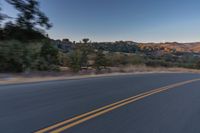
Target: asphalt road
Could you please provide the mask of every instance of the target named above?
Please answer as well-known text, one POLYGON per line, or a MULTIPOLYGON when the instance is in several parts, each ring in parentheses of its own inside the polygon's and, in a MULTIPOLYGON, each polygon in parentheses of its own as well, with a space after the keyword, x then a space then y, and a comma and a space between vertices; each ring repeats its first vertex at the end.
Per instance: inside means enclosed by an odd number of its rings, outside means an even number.
MULTIPOLYGON (((0 133, 32 133, 61 122, 88 112, 136 95, 162 87, 181 82, 200 78, 200 75, 196 74, 144 74, 142 75, 138 75, 116 76, 110 77, 92 78, 76 80, 69 80, 45 82, 13 85, 0 85, 0 133)), ((86 117, 86 121, 78 123, 77 121, 82 120, 82 118, 63 125, 62 124, 54 129, 49 130, 48 132, 64 127, 70 124, 75 125, 64 131, 63 132, 69 133, 200 133, 200 81, 197 81, 173 87, 172 89, 150 95, 129 103, 123 106, 116 108, 94 118, 86 117)))

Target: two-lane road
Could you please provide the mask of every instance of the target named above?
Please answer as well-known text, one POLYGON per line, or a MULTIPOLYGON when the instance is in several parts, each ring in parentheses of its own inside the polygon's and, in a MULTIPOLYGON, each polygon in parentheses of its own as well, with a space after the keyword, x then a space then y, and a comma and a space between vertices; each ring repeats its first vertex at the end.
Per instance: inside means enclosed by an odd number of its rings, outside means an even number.
POLYGON ((58 132, 75 133, 151 133, 200 133, 200 127, 200 75, 196 74, 145 74, 141 75, 114 76, 110 77, 92 78, 77 80, 67 80, 36 83, 12 85, 0 85, 0 132, 5 133, 21 133, 44 132, 50 132, 54 133, 58 132))

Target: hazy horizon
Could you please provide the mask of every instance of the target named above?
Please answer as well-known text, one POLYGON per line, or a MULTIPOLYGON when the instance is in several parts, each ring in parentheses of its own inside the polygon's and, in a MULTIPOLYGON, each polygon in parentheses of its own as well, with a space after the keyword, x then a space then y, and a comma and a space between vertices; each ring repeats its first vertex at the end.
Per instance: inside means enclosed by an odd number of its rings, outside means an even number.
MULTIPOLYGON (((83 38, 89 38, 93 41, 100 42, 109 42, 114 41, 125 40, 137 42, 157 42, 155 43, 164 42, 179 42, 183 43, 188 42, 200 42, 200 1, 196 0, 170 0, 166 1, 162 0, 97 0, 52 0, 44 1, 40 0, 41 8, 50 19, 54 26, 51 30, 47 31, 51 38, 55 39, 59 39, 68 38, 71 40, 79 41, 83 38)), ((0 1, 2 5, 4 12, 11 16, 15 16, 17 14, 15 10, 3 0, 0 1)))

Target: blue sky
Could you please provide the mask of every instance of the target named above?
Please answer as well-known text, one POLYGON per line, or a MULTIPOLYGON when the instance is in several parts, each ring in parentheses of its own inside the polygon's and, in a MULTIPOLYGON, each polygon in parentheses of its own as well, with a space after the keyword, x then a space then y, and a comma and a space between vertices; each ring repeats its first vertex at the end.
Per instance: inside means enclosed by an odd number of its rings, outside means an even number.
MULTIPOLYGON (((163 42, 168 41, 189 42, 193 42, 200 41, 200 0, 39 0, 41 4, 41 10, 44 11, 54 25, 51 30, 47 31, 53 39, 58 39, 67 38, 78 41, 85 37, 87 37, 94 41, 105 41, 128 40, 136 41, 141 42, 163 42)), ((15 16, 16 12, 12 7, 5 3, 4 0, 0 0, 3 7, 4 12, 12 16, 15 16)))

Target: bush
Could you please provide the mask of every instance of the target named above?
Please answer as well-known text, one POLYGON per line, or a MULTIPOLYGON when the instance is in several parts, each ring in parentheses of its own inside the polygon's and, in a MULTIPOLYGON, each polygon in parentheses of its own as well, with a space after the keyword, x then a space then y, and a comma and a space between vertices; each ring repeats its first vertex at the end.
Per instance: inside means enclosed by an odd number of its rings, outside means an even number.
POLYGON ((96 56, 94 62, 95 60, 94 66, 98 72, 99 71, 103 68, 102 67, 105 69, 107 65, 108 67, 108 61, 105 56, 106 55, 102 53, 104 52, 100 50, 96 53, 96 56))
POLYGON ((77 50, 73 51, 71 54, 70 52, 69 59, 69 67, 75 72, 77 72, 81 70, 81 57, 82 59, 81 55, 81 51, 80 50, 77 50))
POLYGON ((132 56, 128 56, 127 59, 129 64, 133 65, 137 65, 144 64, 144 58, 142 56, 136 55, 130 55, 132 56))
POLYGON ((18 41, 11 41, 7 42, 1 42, 0 45, 0 71, 3 72, 21 72, 25 70, 28 66, 29 64, 29 60, 28 60, 30 55, 29 54, 28 50, 25 44, 18 41))
POLYGON ((195 68, 200 69, 200 61, 199 61, 195 64, 195 68))
POLYGON ((59 56, 58 54, 59 58, 58 56, 59 61, 59 65, 65 67, 69 66, 70 63, 68 62, 70 62, 69 55, 65 53, 59 52, 59 56))
POLYGON ((163 60, 150 60, 146 61, 145 65, 147 66, 154 67, 171 67, 174 65, 171 63, 167 62, 163 60))
POLYGON ((50 42, 46 41, 44 41, 41 45, 39 54, 36 54, 36 58, 33 58, 33 62, 31 66, 31 67, 33 70, 46 71, 58 71, 59 69, 58 65, 59 63, 59 53, 58 49, 53 46, 50 42))
POLYGON ((28 42, 33 41, 45 39, 47 39, 47 38, 42 32, 42 31, 35 30, 31 30, 23 29, 17 26, 15 26, 11 24, 10 25, 8 24, 2 31, 2 36, 0 36, 2 39, 3 40, 16 40, 21 41, 25 42, 24 41, 28 42))
POLYGON ((133 65, 144 64, 144 58, 142 56, 130 54, 114 53, 109 53, 111 54, 107 54, 106 57, 108 61, 109 66, 113 66, 128 65, 133 65))
POLYGON ((57 70, 58 68, 58 50, 55 48, 54 48, 52 44, 45 42, 47 43, 21 43, 23 42, 12 40, 14 41, 6 41, 0 42, 0 72, 21 72, 33 70, 57 70))

